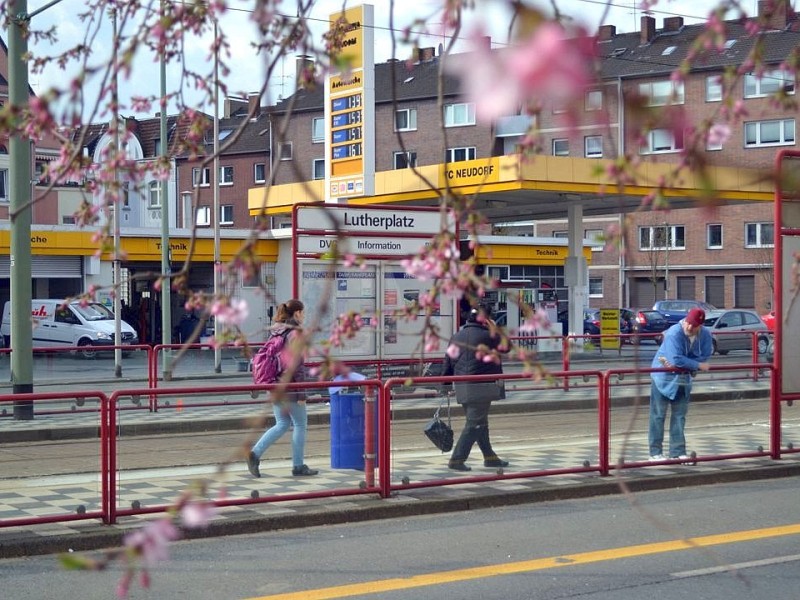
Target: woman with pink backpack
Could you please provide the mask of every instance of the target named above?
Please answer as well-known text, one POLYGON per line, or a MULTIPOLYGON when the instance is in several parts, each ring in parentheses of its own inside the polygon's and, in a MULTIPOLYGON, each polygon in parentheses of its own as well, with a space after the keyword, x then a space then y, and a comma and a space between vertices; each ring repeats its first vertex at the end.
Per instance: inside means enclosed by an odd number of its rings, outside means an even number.
MULTIPOLYGON (((271 445, 286 433, 291 424, 293 428, 291 448, 293 465, 292 476, 312 476, 318 474, 318 470, 310 469, 304 462, 304 451, 308 419, 304 391, 286 392, 282 401, 273 403, 275 424, 264 433, 252 448, 247 457, 247 468, 254 477, 261 477, 259 466, 261 457, 271 445)), ((292 348, 292 342, 300 335, 304 317, 304 305, 300 300, 292 299, 278 306, 274 324, 270 329, 270 334, 266 345, 281 355, 270 357, 279 365, 278 370, 282 372, 281 365, 288 349, 292 348), (269 343, 276 337, 283 338, 284 344, 269 343)), ((306 370, 301 358, 294 365, 290 382, 301 382, 305 380, 306 370)), ((254 360, 254 377, 257 371, 256 365, 258 354, 254 360)), ((270 373, 276 369, 272 368, 265 371, 270 373)))

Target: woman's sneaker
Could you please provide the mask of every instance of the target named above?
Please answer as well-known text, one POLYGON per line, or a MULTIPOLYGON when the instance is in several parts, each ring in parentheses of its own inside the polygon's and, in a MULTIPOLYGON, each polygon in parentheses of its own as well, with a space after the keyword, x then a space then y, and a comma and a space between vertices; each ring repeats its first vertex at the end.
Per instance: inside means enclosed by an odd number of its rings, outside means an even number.
POLYGON ((649 461, 652 462, 662 461, 666 460, 666 457, 662 454, 658 454, 656 455, 652 455, 649 457, 649 461))
POLYGON ((253 477, 259 478, 261 477, 259 467, 259 460, 251 450, 247 457, 247 466, 249 471, 253 477))

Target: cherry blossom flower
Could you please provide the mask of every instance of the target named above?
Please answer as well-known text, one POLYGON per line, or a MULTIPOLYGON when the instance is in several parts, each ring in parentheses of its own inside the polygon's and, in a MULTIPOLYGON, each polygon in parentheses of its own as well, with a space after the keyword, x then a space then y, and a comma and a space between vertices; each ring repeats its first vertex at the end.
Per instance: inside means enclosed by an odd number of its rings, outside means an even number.
POLYGON ((450 344, 446 350, 446 355, 452 359, 456 359, 460 355, 461 349, 455 344, 450 344))
POLYGON ((215 301, 211 308, 211 314, 217 319, 219 323, 233 327, 238 326, 246 319, 249 313, 247 302, 242 299, 233 298, 228 301, 224 300, 219 300, 215 301))
POLYGON ((525 43, 507 50, 494 52, 489 50, 477 51, 466 57, 448 62, 445 69, 460 77, 466 94, 476 105, 476 112, 481 119, 492 120, 504 115, 515 114, 520 106, 525 106, 534 98, 545 95, 557 105, 569 105, 582 98, 592 78, 588 68, 594 55, 592 40, 581 31, 572 37, 559 25, 549 22, 539 26, 532 37, 525 43))
POLYGON ((707 136, 707 141, 709 145, 717 145, 722 146, 727 142, 731 135, 731 128, 728 124, 715 123, 709 128, 707 136))
POLYGON ((214 517, 218 515, 218 510, 215 504, 211 502, 196 502, 190 501, 182 508, 181 513, 182 524, 187 528, 192 529, 206 527, 214 517))

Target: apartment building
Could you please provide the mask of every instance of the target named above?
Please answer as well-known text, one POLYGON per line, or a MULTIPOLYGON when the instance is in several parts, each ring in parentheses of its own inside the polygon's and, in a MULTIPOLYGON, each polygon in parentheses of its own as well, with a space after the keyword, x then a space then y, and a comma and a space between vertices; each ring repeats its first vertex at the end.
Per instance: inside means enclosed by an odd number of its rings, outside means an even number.
MULTIPOLYGON (((800 46, 800 21, 789 2, 760 2, 753 22, 762 24, 761 34, 753 34, 750 22, 726 21, 722 47, 700 51, 682 81, 671 77, 703 36, 705 25, 686 25, 681 17, 668 17, 659 24, 653 16, 642 16, 640 31, 619 34, 614 25, 603 25, 597 33, 600 79, 596 87, 587 90, 578 128, 566 128, 563 123, 563 107, 544 101, 536 115, 510 114, 493 123, 481 122, 472 106, 460 95, 458 82, 452 76, 439 77, 439 58, 433 48, 421 49, 416 63, 392 61, 375 65, 376 172, 513 154, 533 122, 538 135, 536 150, 541 155, 607 160, 622 155, 675 165, 688 160, 703 165, 770 169, 778 150, 796 145, 795 74, 783 66, 800 46), (741 103, 740 116, 730 126, 730 137, 723 142, 699 136, 698 131, 722 120, 722 111, 731 109, 727 96, 741 103), (756 48, 766 69, 737 72, 756 48), (682 132, 664 119, 665 107, 685 116, 682 132), (444 109, 437 105, 440 80, 444 109)), ((663 297, 701 299, 721 307, 747 307, 766 311, 771 299, 773 230, 772 203, 742 197, 724 204, 711 197, 695 208, 650 207, 634 210, 608 202, 604 214, 584 216, 584 237, 597 242, 589 270, 589 305, 597 307, 646 306, 663 297), (627 232, 618 244, 605 244, 609 227, 627 232)), ((275 184, 318 179, 324 174, 324 118, 322 89, 301 90, 269 110, 277 116, 293 110, 281 154, 283 164, 294 163, 294 169, 276 170, 275 184)), ((540 238, 565 237, 567 219, 536 220, 537 214, 519 211, 512 218, 494 223, 496 232, 520 232, 540 238)))

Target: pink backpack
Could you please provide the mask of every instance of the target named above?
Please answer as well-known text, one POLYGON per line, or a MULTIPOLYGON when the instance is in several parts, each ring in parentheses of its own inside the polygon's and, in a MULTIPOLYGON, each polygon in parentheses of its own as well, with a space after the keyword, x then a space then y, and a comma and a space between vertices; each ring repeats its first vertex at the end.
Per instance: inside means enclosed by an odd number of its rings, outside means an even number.
POLYGON ((272 335, 262 347, 258 351, 252 359, 252 375, 254 384, 270 384, 278 382, 286 367, 287 359, 284 355, 285 351, 286 339, 292 329, 287 329, 283 333, 272 335))

